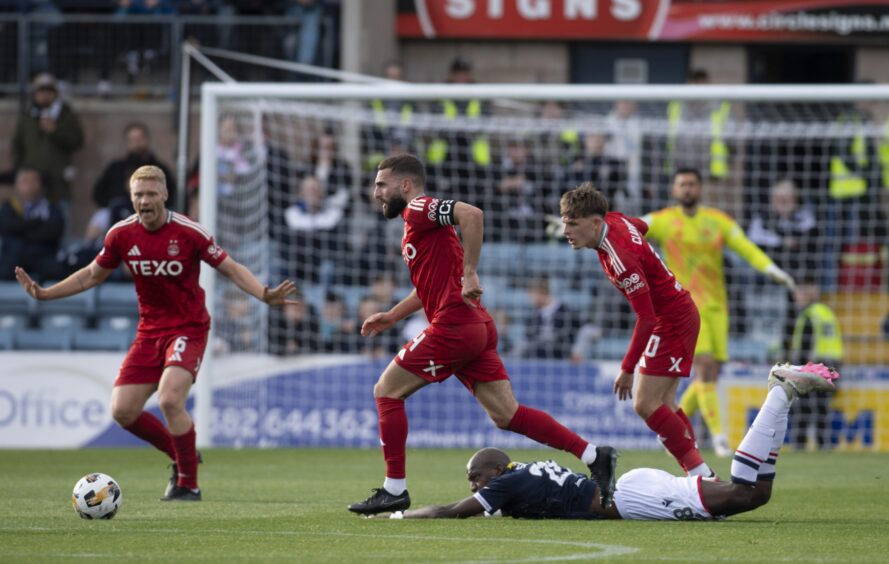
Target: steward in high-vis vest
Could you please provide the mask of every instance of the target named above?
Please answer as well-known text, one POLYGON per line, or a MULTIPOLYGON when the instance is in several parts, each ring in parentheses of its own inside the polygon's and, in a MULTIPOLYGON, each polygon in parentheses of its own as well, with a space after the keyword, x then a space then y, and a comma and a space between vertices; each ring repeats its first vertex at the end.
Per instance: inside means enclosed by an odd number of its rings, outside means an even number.
MULTIPOLYGON (((480 132, 469 132, 445 131, 429 142, 426 152, 427 163, 433 166, 440 165, 448 161, 466 166, 470 164, 480 167, 489 167, 492 162, 490 144, 487 136, 480 132)), ((441 100, 439 111, 447 121, 465 120, 476 120, 488 113, 485 103, 477 99, 468 100, 441 100)), ((463 57, 458 57, 452 61, 447 83, 458 84, 470 84, 474 82, 471 62, 463 57)))
POLYGON ((836 122, 838 126, 843 127, 853 126, 854 132, 851 139, 836 144, 830 158, 829 170, 830 174, 829 189, 830 198, 834 200, 841 200, 860 197, 866 194, 868 186, 867 171, 871 163, 861 117, 857 112, 839 114, 836 122))
POLYGON ((889 191, 889 118, 888 116, 883 126, 882 137, 880 140, 878 150, 878 155, 881 171, 881 182, 883 190, 889 191))
MULTIPOLYGON (((729 151, 724 136, 725 128, 731 114, 731 104, 727 102, 718 102, 709 112, 710 131, 709 150, 709 162, 706 168, 709 172, 710 179, 722 180, 728 177, 729 171, 729 151)), ((668 105, 668 128, 666 148, 668 160, 665 170, 672 171, 678 163, 684 163, 683 155, 676 155, 677 138, 680 134, 684 110, 683 102, 673 100, 668 105)))
MULTIPOLYGON (((377 165, 388 155, 393 145, 402 144, 409 145, 413 137, 410 127, 413 119, 414 105, 410 100, 402 99, 375 99, 370 101, 368 108, 372 112, 373 118, 372 126, 364 128, 365 144, 364 151, 365 157, 363 165, 365 170, 376 170, 377 165)), ((404 82, 404 73, 402 63, 397 60, 390 60, 384 64, 382 75, 386 80, 404 82)))
MULTIPOLYGON (((834 312, 825 304, 819 301, 819 287, 811 275, 799 285, 794 294, 794 300, 800 311, 796 319, 790 341, 789 361, 804 364, 808 362, 821 363, 839 369, 844 353, 842 336, 838 320, 834 312)), ((816 447, 820 449, 831 447, 830 431, 830 393, 819 392, 800 399, 791 409, 791 417, 792 427, 791 440, 798 448, 806 448, 810 428, 814 434, 816 447)))
MULTIPOLYGON (((731 116, 731 103, 723 101, 685 101, 673 100, 667 106, 668 127, 665 146, 664 175, 672 176, 673 171, 681 167, 691 167, 707 172, 709 180, 722 181, 729 177, 729 149, 725 138, 726 128, 731 116), (686 131, 689 123, 709 121, 709 135, 704 135, 702 131, 686 131)), ((710 83, 708 71, 701 69, 694 69, 689 72, 687 83, 693 85, 705 85, 710 83)))

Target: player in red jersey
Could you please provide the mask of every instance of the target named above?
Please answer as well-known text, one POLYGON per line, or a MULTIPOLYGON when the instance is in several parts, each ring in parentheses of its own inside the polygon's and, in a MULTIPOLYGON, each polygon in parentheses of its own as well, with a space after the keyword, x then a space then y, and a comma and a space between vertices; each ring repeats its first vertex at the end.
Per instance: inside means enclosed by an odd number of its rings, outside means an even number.
POLYGON ((410 506, 410 497, 406 488, 405 451, 408 429, 404 400, 427 384, 441 382, 456 373, 461 382, 470 390, 497 426, 526 436, 536 441, 574 454, 586 464, 602 488, 603 505, 610 505, 614 489, 614 472, 617 454, 612 447, 595 447, 545 413, 519 404, 514 396, 508 376, 497 352, 498 335, 493 320, 480 302, 483 291, 476 271, 483 238, 483 212, 463 202, 437 199, 424 194, 426 174, 423 163, 411 155, 399 155, 385 160, 379 165, 373 195, 382 205, 383 214, 390 219, 401 216, 405 222, 402 249, 415 290, 389 311, 373 314, 364 321, 361 331, 363 336, 374 336, 422 307, 430 325, 402 348, 380 377, 374 388, 379 417, 380 438, 386 465, 386 476, 383 486, 366 500, 349 506, 351 512, 366 514, 404 510, 410 506), (460 226, 463 245, 454 227, 460 226))
POLYGON ((142 166, 130 177, 130 192, 135 214, 111 227, 106 235, 103 249, 90 264, 50 288, 42 288, 21 268, 16 268, 16 278, 30 296, 38 300, 58 299, 81 293, 103 283, 123 260, 133 275, 138 299, 140 319, 136 337, 120 369, 111 398, 112 416, 122 427, 168 455, 173 462, 173 475, 162 500, 199 501, 202 497, 197 480, 198 455, 196 451, 194 425, 186 409, 186 398, 199 370, 210 327, 210 318, 204 303, 204 293, 198 282, 201 261, 210 264, 245 292, 271 305, 290 303, 285 297, 295 290, 294 283, 287 281, 272 289, 261 284, 248 269, 228 256, 201 226, 184 216, 167 210, 165 204, 168 195, 163 171, 156 166, 142 166), (144 409, 145 402, 156 390, 167 427, 144 409))
POLYGON ((698 451, 690 421, 674 401, 680 378, 690 375, 700 323, 698 311, 688 291, 683 288, 644 237, 648 225, 640 219, 627 217, 617 212, 608 212, 608 199, 588 182, 562 195, 560 207, 565 237, 574 249, 589 248, 596 249, 605 274, 629 301, 637 316, 637 320, 631 342, 622 362, 620 372, 614 382, 614 391, 620 400, 632 398, 635 411, 658 436, 664 445, 689 475, 715 476, 698 451), (641 374, 634 398, 632 389, 637 362, 641 374))

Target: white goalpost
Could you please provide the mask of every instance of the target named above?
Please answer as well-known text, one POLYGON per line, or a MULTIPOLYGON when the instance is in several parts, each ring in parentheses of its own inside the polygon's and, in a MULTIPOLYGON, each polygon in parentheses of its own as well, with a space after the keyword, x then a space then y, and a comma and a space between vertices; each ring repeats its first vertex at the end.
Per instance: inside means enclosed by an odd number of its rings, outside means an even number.
MULTIPOLYGON (((199 220, 228 252, 270 285, 290 276, 299 284, 302 307, 279 313, 237 292, 210 267, 200 273, 214 327, 196 386, 195 419, 199 446, 377 446, 376 425, 371 390, 379 371, 422 320, 413 319, 370 343, 354 334, 363 316, 402 297, 411 288, 400 254, 398 220, 384 222, 369 195, 376 162, 393 153, 412 152, 427 162, 429 194, 468 201, 486 211, 486 232, 480 267, 485 303, 498 322, 502 352, 520 399, 548 410, 583 435, 624 448, 657 448, 656 442, 628 405, 618 405, 608 390, 632 329, 633 315, 602 274, 595 252, 574 253, 548 226, 562 192, 588 180, 604 191, 618 211, 639 216, 674 204, 669 181, 676 167, 696 167, 704 177, 704 204, 724 211, 785 270, 816 288, 837 317, 843 336, 845 377, 825 414, 803 439, 811 446, 889 451, 889 258, 886 251, 889 210, 889 85, 746 85, 668 86, 205 83, 201 92, 199 220), (558 334, 536 334, 528 327, 547 299, 565 304, 571 325, 558 334), (789 192, 794 208, 785 216, 779 198, 789 192)), ((729 357, 719 387, 728 436, 742 433, 759 400, 764 367, 790 354, 798 312, 792 297, 731 252, 725 254, 730 324, 729 357)), ((456 382, 412 397, 410 446, 533 446, 525 439, 494 429, 456 382)))

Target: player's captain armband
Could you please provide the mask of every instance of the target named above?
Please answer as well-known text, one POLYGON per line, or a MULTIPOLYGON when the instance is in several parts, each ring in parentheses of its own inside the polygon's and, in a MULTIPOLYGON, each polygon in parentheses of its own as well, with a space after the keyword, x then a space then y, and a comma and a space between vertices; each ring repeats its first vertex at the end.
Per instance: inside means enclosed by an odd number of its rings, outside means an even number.
POLYGON ((428 213, 429 219, 436 221, 439 225, 446 226, 451 226, 456 224, 455 217, 455 209, 457 201, 453 200, 440 200, 434 199, 429 203, 428 213))

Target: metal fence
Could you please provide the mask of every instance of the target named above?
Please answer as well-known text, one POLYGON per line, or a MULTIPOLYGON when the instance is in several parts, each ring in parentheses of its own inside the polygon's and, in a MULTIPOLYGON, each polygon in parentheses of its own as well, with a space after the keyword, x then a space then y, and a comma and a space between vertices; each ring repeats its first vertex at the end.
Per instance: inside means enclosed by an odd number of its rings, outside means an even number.
MULTIPOLYGON (((0 14, 0 93, 26 95, 30 78, 41 72, 52 72, 61 82, 68 93, 76 95, 128 96, 161 97, 174 95, 178 87, 181 44, 188 39, 204 46, 229 49, 252 54, 331 67, 336 65, 338 24, 332 16, 325 15, 316 29, 305 28, 300 18, 283 16, 139 16, 68 14, 0 14)), ((256 81, 301 80, 300 76, 288 72, 224 60, 219 66, 237 80, 256 81)), ((200 84, 202 76, 198 74, 193 83, 200 84)))

